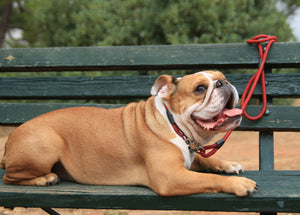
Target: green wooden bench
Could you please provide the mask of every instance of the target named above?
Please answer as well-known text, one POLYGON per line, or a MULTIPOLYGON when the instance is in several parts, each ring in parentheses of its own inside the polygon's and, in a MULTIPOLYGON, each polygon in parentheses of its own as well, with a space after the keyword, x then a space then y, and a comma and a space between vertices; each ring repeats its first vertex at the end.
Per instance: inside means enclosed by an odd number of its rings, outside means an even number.
MULTIPOLYGON (((137 76, 89 77, 89 71, 114 71, 136 71, 146 74, 153 70, 162 70, 165 74, 172 70, 189 70, 194 72, 206 69, 218 69, 222 70, 242 68, 256 69, 258 65, 258 54, 256 45, 240 44, 208 44, 204 45, 172 45, 150 46, 94 47, 56 48, 0 49, 0 72, 20 72, 21 77, 6 77, 0 78, 0 125, 18 125, 40 114, 56 109, 74 106, 92 106, 110 108, 119 106, 123 104, 88 104, 88 100, 120 101, 127 101, 133 99, 142 99, 150 96, 150 89, 157 76, 137 76), (87 76, 75 77, 61 77, 62 71, 86 71, 87 76), (53 77, 26 77, 26 72, 42 72, 53 71, 57 73, 51 73, 53 77), (75 100, 79 102, 73 103, 66 102, 75 100), (30 101, 25 104, 24 100, 30 101)), ((300 171, 274 171, 273 131, 300 131, 300 107, 282 106, 272 106, 272 98, 294 98, 300 96, 300 72, 281 74, 272 74, 272 68, 300 68, 300 43, 277 43, 272 45, 265 68, 267 73, 268 110, 264 117, 258 121, 249 121, 245 118, 237 130, 246 131, 259 131, 259 171, 246 171, 243 175, 257 181, 261 189, 251 197, 241 198, 227 194, 202 194, 174 197, 160 197, 148 188, 135 186, 90 186, 67 182, 51 187, 39 188, 41 187, 11 186, 0 183, 0 206, 11 207, 40 207, 53 213, 49 208, 78 208, 113 209, 182 210, 217 211, 257 212, 267 213, 286 212, 300 212, 300 171)), ((228 74, 227 77, 237 88, 241 94, 251 75, 247 74, 228 74)), ((250 106, 247 112, 254 114, 261 109, 257 106, 250 106)), ((259 97, 262 93, 256 89, 254 96, 259 97)), ((0 177, 4 176, 4 170, 0 170, 0 177)))

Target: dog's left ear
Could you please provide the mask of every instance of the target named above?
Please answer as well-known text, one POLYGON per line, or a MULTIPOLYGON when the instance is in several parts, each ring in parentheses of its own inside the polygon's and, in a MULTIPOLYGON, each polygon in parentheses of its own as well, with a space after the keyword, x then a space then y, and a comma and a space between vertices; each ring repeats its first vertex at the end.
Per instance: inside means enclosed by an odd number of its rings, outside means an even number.
POLYGON ((174 77, 169 75, 163 75, 159 77, 158 77, 151 89, 151 95, 155 96, 158 95, 159 97, 167 99, 167 97, 171 94, 176 90, 176 86, 178 82, 177 78, 174 77))

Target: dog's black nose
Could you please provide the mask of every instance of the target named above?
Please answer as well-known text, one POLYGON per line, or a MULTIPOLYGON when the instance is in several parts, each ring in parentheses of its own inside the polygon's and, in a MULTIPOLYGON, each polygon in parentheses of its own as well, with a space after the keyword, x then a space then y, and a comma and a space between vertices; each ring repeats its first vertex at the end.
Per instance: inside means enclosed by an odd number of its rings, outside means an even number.
POLYGON ((222 87, 223 86, 227 84, 228 83, 224 80, 218 80, 216 83, 216 88, 222 87))

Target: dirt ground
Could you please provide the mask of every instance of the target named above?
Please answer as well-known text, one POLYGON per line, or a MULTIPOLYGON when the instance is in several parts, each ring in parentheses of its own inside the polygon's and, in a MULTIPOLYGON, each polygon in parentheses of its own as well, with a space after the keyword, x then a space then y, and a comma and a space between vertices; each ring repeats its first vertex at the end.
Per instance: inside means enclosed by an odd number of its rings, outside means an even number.
MULTIPOLYGON (((229 139, 219 152, 214 156, 218 158, 240 162, 246 170, 256 170, 259 168, 258 151, 258 132, 236 132, 238 131, 232 133, 229 139)), ((275 141, 274 147, 275 165, 275 170, 300 170, 300 158, 299 154, 300 150, 300 132, 276 132, 274 137, 275 141)), ((239 213, 207 212, 197 212, 175 211, 133 211, 123 210, 119 211, 115 210, 93 210, 71 209, 57 209, 58 212, 65 215, 152 215, 156 214, 165 215, 209 215, 238 214, 240 215, 245 214, 257 214, 255 213, 239 213)), ((0 207, 0 215, 19 215, 23 214, 40 215, 47 214, 40 209, 26 208, 16 208, 13 210, 5 209, 0 207)), ((2 156, 7 135, 14 129, 9 127, 2 127, 0 130, 0 159, 2 156)), ((295 106, 300 106, 300 100, 296 100, 295 106)), ((221 135, 215 139, 218 139, 221 135)))

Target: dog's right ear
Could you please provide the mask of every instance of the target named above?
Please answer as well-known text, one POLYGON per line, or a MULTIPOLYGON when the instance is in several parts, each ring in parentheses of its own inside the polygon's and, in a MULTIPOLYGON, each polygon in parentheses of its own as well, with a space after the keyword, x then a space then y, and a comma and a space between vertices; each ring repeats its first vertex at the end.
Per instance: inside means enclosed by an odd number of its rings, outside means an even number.
POLYGON ((178 83, 177 77, 176 79, 175 77, 168 75, 163 75, 159 77, 158 77, 151 89, 151 95, 156 96, 156 95, 162 98, 167 99, 169 95, 170 95, 176 90, 176 86, 178 83))

